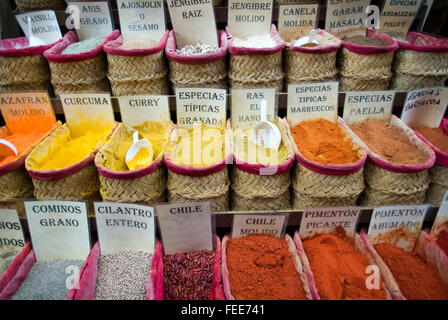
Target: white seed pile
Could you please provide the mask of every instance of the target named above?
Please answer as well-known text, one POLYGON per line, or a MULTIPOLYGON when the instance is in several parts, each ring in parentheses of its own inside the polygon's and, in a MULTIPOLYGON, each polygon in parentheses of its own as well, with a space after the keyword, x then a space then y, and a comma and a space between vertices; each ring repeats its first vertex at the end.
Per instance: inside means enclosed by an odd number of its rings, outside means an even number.
POLYGON ((218 47, 205 44, 202 44, 198 42, 196 45, 188 45, 180 49, 176 49, 176 54, 186 55, 190 56, 195 55, 201 55, 215 52, 219 49, 218 47))
POLYGON ((16 293, 12 295, 11 300, 64 300, 71 288, 67 288, 67 285, 72 286, 77 278, 78 274, 73 272, 72 266, 76 266, 78 273, 83 263, 83 261, 75 260, 58 260, 60 261, 44 262, 36 262, 31 269, 26 278, 22 283, 16 293))
POLYGON ((249 37, 245 39, 235 38, 233 40, 233 45, 237 47, 252 48, 272 48, 277 46, 277 44, 271 36, 270 34, 260 34, 262 35, 257 35, 249 37))
POLYGON ((21 250, 22 249, 17 247, 11 246, 0 246, 0 276, 2 273, 6 271, 10 264, 21 250))
POLYGON ((150 268, 152 260, 152 254, 145 252, 135 252, 126 251, 116 254, 107 254, 100 257, 98 263, 98 272, 95 299, 100 300, 146 300, 145 293, 146 287, 150 274, 150 268))
POLYGON ((159 42, 149 38, 134 38, 130 39, 124 40, 120 46, 121 49, 147 49, 155 47, 159 45, 159 42))
POLYGON ((90 51, 97 47, 100 44, 105 40, 102 38, 88 38, 88 39, 78 42, 72 44, 66 47, 61 53, 62 54, 77 54, 90 51))

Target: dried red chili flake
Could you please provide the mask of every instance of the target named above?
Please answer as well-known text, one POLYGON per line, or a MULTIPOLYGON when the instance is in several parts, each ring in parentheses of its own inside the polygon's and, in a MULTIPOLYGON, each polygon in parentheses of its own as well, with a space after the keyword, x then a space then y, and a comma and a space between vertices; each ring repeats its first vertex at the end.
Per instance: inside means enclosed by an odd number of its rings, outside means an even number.
POLYGON ((208 300, 213 274, 213 260, 216 253, 206 250, 202 250, 194 253, 180 253, 173 255, 168 255, 163 258, 164 266, 164 282, 166 299, 171 300, 208 300))

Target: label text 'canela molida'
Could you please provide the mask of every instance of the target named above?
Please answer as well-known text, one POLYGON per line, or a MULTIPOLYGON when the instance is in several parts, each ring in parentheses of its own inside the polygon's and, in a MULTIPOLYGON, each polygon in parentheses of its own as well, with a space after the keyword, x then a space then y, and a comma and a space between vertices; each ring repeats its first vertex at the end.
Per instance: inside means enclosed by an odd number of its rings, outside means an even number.
POLYGON ((131 216, 145 218, 151 218, 153 213, 149 210, 146 210, 138 208, 134 208, 126 206, 115 206, 113 207, 105 205, 97 206, 96 212, 97 214, 112 215, 117 215, 120 217, 108 218, 105 219, 105 223, 106 227, 126 227, 147 230, 149 225, 143 221, 138 221, 127 217, 131 216))

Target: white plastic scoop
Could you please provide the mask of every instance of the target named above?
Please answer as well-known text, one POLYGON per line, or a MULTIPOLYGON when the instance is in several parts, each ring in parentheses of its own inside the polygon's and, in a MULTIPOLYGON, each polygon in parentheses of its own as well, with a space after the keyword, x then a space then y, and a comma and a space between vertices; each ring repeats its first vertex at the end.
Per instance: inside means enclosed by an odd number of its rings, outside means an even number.
POLYGON ((133 145, 129 149, 126 154, 125 161, 127 165, 130 170, 134 170, 149 164, 153 161, 154 156, 154 152, 150 142, 146 139, 139 139, 139 134, 137 130, 133 134, 133 145), (135 158, 139 153, 143 153, 139 157, 135 158))
POLYGON ((32 30, 32 21, 30 16, 27 17, 28 27, 28 38, 29 44, 31 47, 45 45, 45 42, 39 38, 34 36, 32 30))
POLYGON ((316 34, 317 36, 317 31, 316 29, 312 29, 309 34, 309 36, 305 36, 298 39, 294 44, 295 47, 300 47, 306 45, 313 44, 317 46, 319 45, 319 43, 315 38, 316 34))
POLYGON ((261 121, 256 124, 253 129, 252 135, 252 139, 254 144, 273 149, 278 150, 281 142, 281 134, 279 128, 271 122, 267 121, 267 102, 263 99, 260 104, 260 111, 261 121))
POLYGON ((18 156, 18 152, 15 146, 10 142, 4 139, 0 139, 0 157, 6 158, 7 157, 14 154, 16 156, 18 156))

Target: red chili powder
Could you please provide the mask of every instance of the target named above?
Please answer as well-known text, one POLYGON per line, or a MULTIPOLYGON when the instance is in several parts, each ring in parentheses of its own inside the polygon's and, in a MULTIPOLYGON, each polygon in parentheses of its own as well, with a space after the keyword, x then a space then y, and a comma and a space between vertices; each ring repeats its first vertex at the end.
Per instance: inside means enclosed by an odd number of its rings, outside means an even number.
POLYGON ((232 239, 227 244, 227 264, 229 271, 229 276, 231 291, 236 300, 307 300, 300 277, 294 266, 292 254, 289 251, 285 240, 266 235, 250 235, 248 236, 232 239))
POLYGON ((348 238, 344 239, 339 235, 323 233, 304 241, 303 245, 309 261, 316 283, 317 289, 321 299, 326 300, 382 300, 386 298, 385 292, 380 289, 367 289, 366 284, 367 277, 366 270, 369 264, 368 258, 363 255, 355 246, 352 240, 348 238))
POLYGON ((338 124, 325 119, 313 120, 303 121, 291 128, 291 132, 298 149, 306 158, 319 163, 326 164, 344 164, 353 163, 358 160, 357 154, 353 149, 353 145, 350 139, 343 131, 338 124))
POLYGON ((415 129, 414 130, 421 134, 435 146, 439 149, 445 153, 448 153, 448 135, 445 134, 442 128, 432 128, 425 126, 416 126, 411 128, 415 129))
POLYGON ((396 128, 389 125, 380 120, 366 120, 351 126, 351 128, 370 149, 385 159, 393 163, 409 165, 421 164, 426 162, 427 158, 423 152, 414 145, 409 142, 407 138, 396 128))
POLYGON ((447 232, 444 230, 440 232, 438 236, 437 242, 439 246, 445 253, 448 257, 448 232, 447 232))
POLYGON ((448 300, 448 287, 438 273, 437 270, 429 265, 416 254, 407 252, 402 249, 394 247, 388 243, 375 244, 375 249, 388 266, 392 273, 405 298, 412 300, 448 300))

